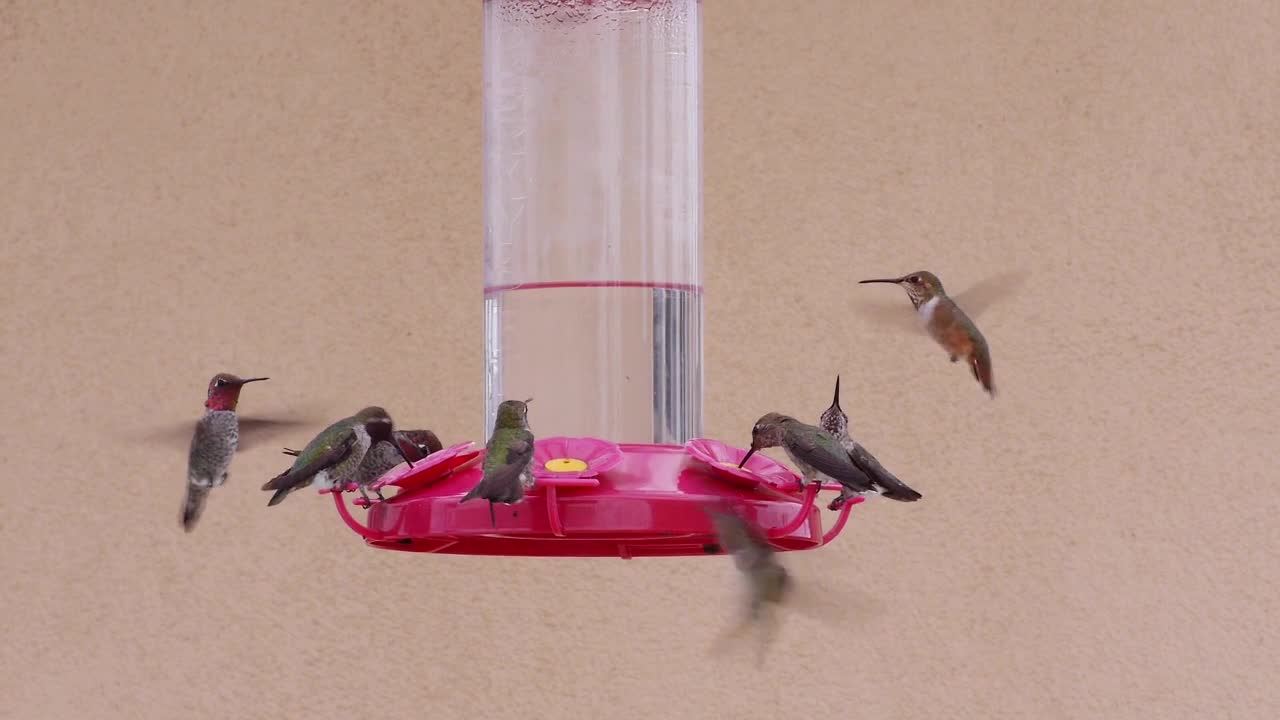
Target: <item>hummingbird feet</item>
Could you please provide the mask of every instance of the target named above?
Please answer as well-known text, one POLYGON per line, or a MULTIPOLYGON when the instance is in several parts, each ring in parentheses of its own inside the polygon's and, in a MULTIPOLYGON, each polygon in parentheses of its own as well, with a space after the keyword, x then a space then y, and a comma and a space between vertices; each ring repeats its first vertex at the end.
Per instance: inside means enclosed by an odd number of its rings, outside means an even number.
MULTIPOLYGON (((371 507, 374 503, 367 493, 363 486, 358 486, 357 488, 362 497, 356 500, 356 504, 367 509, 371 507)), ((377 488, 373 490, 379 502, 387 503, 388 499, 381 493, 381 488, 377 488)))

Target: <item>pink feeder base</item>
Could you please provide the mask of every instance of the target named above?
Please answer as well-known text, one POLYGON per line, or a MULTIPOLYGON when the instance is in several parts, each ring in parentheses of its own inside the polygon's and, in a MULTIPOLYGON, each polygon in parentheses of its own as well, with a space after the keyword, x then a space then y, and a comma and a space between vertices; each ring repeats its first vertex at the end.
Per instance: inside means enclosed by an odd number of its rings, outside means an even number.
MULTIPOLYGON (((684 445, 615 444, 590 438, 537 440, 534 486, 518 504, 493 506, 496 528, 491 522, 489 503, 478 499, 459 505, 458 500, 480 480, 483 448, 464 443, 419 461, 411 468, 402 465, 380 480, 384 490, 399 486, 399 493, 369 507, 365 525, 355 519, 340 493, 333 493, 336 508, 347 525, 373 547, 400 551, 468 555, 588 557, 698 556, 722 553, 711 522, 702 509, 708 504, 729 501, 747 518, 760 526, 780 551, 813 549, 828 543, 842 531, 851 510, 865 498, 853 497, 840 508, 836 522, 824 534, 815 486, 800 488, 798 475, 758 452, 747 465, 749 472, 732 467, 747 452, 713 440, 695 439, 684 445), (555 472, 546 468, 568 466, 542 457, 584 444, 598 454, 600 471, 595 472, 596 460, 588 457, 587 468, 555 472)), ((820 490, 839 490, 838 485, 826 484, 820 490)))

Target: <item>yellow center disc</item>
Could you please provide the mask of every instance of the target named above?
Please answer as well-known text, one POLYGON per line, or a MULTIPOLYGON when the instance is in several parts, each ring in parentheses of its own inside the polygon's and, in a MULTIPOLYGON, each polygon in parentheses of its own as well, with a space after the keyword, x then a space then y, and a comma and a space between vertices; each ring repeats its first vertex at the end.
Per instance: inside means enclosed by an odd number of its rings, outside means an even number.
POLYGON ((737 463, 735 462, 721 461, 720 464, 727 467, 746 470, 748 468, 742 467, 744 468, 739 468, 737 463))
POLYGON ((572 458, 554 458, 544 463, 544 467, 548 470, 556 472, 582 471, 588 469, 588 464, 580 459, 572 458))

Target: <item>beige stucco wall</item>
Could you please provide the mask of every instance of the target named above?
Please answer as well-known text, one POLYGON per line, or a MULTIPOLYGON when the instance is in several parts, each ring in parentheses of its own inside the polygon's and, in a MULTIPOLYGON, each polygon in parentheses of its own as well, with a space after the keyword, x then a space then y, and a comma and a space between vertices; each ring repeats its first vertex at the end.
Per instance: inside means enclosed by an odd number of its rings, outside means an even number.
POLYGON ((737 579, 727 558, 627 561, 431 557, 369 550, 311 493, 269 510, 257 486, 284 466, 277 445, 306 442, 299 431, 243 453, 194 534, 178 528, 186 439, 163 443, 153 431, 198 416, 208 375, 221 370, 273 378, 244 392, 244 413, 333 418, 378 401, 409 425, 429 425, 451 440, 477 435, 481 410, 480 3, 0 3, 0 451, 4 498, 0 521, 0 718, 823 718, 1269 719, 1280 716, 1276 470, 1280 241, 1280 8, 1275 3, 707 2, 705 8, 705 245, 708 320, 705 434, 745 444, 751 421, 768 409, 812 416, 826 404, 837 371, 863 441, 926 498, 916 505, 869 501, 834 546, 786 557, 803 586, 828 592, 845 613, 790 614, 763 672, 745 646, 711 658, 707 648, 738 610, 737 579), (1001 272, 1026 272, 1027 282, 982 315, 1001 394, 993 401, 924 338, 879 324, 864 306, 905 301, 898 290, 851 283, 924 266, 959 290, 1001 272), (374 307, 341 308, 342 296, 375 287, 413 322, 405 331, 370 324, 374 307), (341 326, 343 338, 307 340, 341 326))

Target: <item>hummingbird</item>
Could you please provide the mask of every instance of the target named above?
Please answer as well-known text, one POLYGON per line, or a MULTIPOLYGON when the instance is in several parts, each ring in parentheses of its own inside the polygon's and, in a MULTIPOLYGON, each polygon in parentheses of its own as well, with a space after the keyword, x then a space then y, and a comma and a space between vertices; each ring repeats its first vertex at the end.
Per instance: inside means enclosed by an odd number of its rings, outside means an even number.
POLYGON ((228 373, 217 373, 208 383, 204 414, 198 421, 190 443, 188 459, 188 481, 181 522, 186 532, 192 531, 201 515, 210 489, 224 484, 228 478, 229 467, 239 446, 239 419, 236 412, 240 391, 244 384, 270 379, 265 377, 243 379, 228 373))
POLYGON ((385 409, 371 405, 353 415, 337 421, 328 426, 300 451, 291 467, 262 486, 262 491, 275 491, 267 506, 277 505, 290 493, 309 484, 321 488, 327 487, 339 492, 343 491, 360 466, 373 442, 390 441, 397 453, 412 467, 413 463, 406 455, 401 445, 393 440, 393 421, 385 409))
POLYGON ((921 499, 922 495, 905 484, 887 470, 862 446, 851 437, 848 431, 848 417, 839 405, 840 379, 837 375, 833 403, 820 415, 819 426, 834 438, 848 454, 851 461, 864 473, 870 477, 878 492, 884 497, 905 502, 911 502, 921 499))
POLYGON ((527 416, 529 399, 523 401, 513 400, 503 401, 498 407, 492 433, 487 445, 482 467, 482 478, 470 491, 459 500, 459 504, 478 498, 488 500, 492 525, 496 528, 494 503, 513 504, 522 500, 525 491, 533 487, 534 479, 531 471, 534 452, 535 437, 529 429, 527 416))
MULTIPOLYGON (((442 449, 442 444, 436 435, 430 430, 408 430, 392 432, 400 452, 389 441, 380 441, 373 443, 348 483, 348 488, 354 487, 360 492, 367 504, 372 503, 365 489, 401 462, 401 456, 410 461, 416 461, 442 449)), ((297 457, 301 451, 285 448, 282 453, 297 457)), ((380 488, 373 490, 381 502, 386 500, 380 488)))
POLYGON ((921 270, 896 278, 889 278, 861 280, 859 284, 878 283, 898 284, 905 289, 929 336, 946 350, 952 363, 964 358, 975 378, 993 399, 995 395, 991 358, 987 342, 974 323, 947 293, 938 277, 929 271, 921 270))
POLYGON ((804 423, 793 417, 775 412, 762 415, 753 427, 751 447, 740 463, 741 468, 757 450, 781 446, 802 475, 801 486, 828 478, 833 479, 842 486, 842 492, 828 507, 833 510, 838 509, 853 495, 875 492, 875 482, 852 461, 849 454, 832 435, 820 427, 804 423))
POLYGON ((747 581, 747 596, 746 611, 740 622, 729 630, 724 639, 737 635, 754 623, 763 622, 758 662, 763 662, 763 655, 776 629, 776 620, 772 610, 782 604, 792 591, 793 582, 785 567, 779 561, 777 552, 758 528, 732 509, 710 505, 703 508, 711 519, 722 548, 733 557, 735 566, 747 581))

